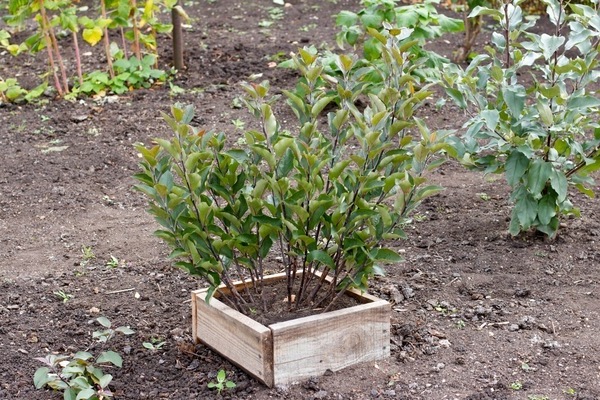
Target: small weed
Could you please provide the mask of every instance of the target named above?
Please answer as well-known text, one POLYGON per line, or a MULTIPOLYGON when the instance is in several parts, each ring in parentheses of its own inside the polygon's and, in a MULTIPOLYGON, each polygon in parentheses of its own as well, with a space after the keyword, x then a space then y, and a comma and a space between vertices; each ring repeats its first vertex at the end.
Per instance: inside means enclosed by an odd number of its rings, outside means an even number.
POLYGON ((576 390, 573 388, 568 388, 564 390, 564 393, 569 396, 576 396, 577 394, 576 390))
POLYGON ((512 383, 511 382, 510 387, 511 389, 517 391, 522 389, 523 387, 522 383, 518 381, 516 381, 512 383))
POLYGON ((222 391, 226 389, 231 389, 237 386, 233 381, 227 379, 226 372, 221 369, 218 373, 216 377, 216 382, 212 381, 207 384, 207 387, 212 389, 213 388, 217 390, 217 394, 221 394, 222 391))
POLYGON ((269 60, 279 63, 286 61, 290 58, 289 57, 287 53, 283 51, 281 51, 274 54, 269 57, 269 60))
POLYGON ((316 30, 318 27, 318 25, 314 23, 310 23, 310 24, 305 25, 299 28, 300 31, 307 32, 316 30))
POLYGON ((422 222, 427 220, 427 216, 423 214, 418 213, 414 215, 413 218, 416 222, 422 222))
POLYGON ((550 400, 550 398, 548 396, 544 395, 528 395, 527 400, 550 400))
MULTIPOLYGON (((102 368, 111 364, 120 368, 122 364, 122 358, 118 353, 109 350, 100 352, 96 357, 89 350, 77 352, 73 355, 50 354, 45 357, 35 358, 46 365, 37 369, 32 380, 37 390, 47 386, 55 390, 64 391, 64 399, 90 400, 112 398, 113 394, 108 387, 113 377, 109 374, 105 374, 102 368)), ((104 317, 100 317, 95 320, 108 329, 94 332, 92 337, 100 343, 106 343, 117 331, 129 336, 135 332, 128 327, 122 326, 112 330, 110 321, 104 317)))
POLYGON ((235 97, 232 101, 231 106, 233 109, 240 109, 243 107, 243 103, 242 101, 239 97, 235 97))
POLYGON ((477 197, 478 195, 480 199, 484 201, 488 201, 491 200, 491 197, 487 194, 483 192, 479 193, 477 193, 477 197))
POLYGON ((178 95, 183 94, 185 93, 185 89, 171 82, 169 82, 170 90, 170 96, 173 97, 177 96, 178 95))
POLYGON ((162 348, 166 343, 166 341, 163 341, 159 338, 152 337, 149 342, 143 342, 143 347, 150 350, 155 351, 156 351, 162 348))
POLYGON ((258 23, 259 28, 260 27, 263 28, 267 28, 271 27, 274 23, 274 21, 270 20, 263 20, 258 23))
POLYGON ((280 20, 284 18, 284 11, 282 8, 278 7, 271 7, 273 8, 269 8, 268 11, 269 17, 273 20, 280 20))
POLYGON ((242 120, 238 119, 236 119, 231 121, 235 128, 235 129, 239 130, 243 130, 245 125, 245 124, 242 120))
POLYGON ((537 257, 546 257, 549 255, 545 252, 541 251, 537 251, 533 254, 537 257))
POLYGON ((115 204, 113 200, 107 195, 104 195, 102 199, 103 199, 103 201, 106 205, 111 206, 115 204))
POLYGON ((113 268, 117 268, 119 265, 119 260, 115 257, 111 255, 110 258, 111 259, 107 261, 105 265, 108 267, 113 268))
POLYGON ((466 325, 464 321, 461 319, 457 321, 456 320, 455 324, 458 329, 464 329, 466 325))
POLYGON ((523 362, 521 365, 521 369, 526 372, 531 372, 536 370, 536 369, 531 367, 527 362, 523 362))
POLYGON ((73 298, 73 295, 65 292, 62 290, 58 290, 53 293, 56 297, 60 299, 64 303, 68 302, 69 300, 73 298))
POLYGON ((81 249, 82 255, 82 261, 80 262, 80 266, 85 266, 91 260, 95 258, 95 255, 93 251, 91 246, 87 246, 83 245, 81 249))

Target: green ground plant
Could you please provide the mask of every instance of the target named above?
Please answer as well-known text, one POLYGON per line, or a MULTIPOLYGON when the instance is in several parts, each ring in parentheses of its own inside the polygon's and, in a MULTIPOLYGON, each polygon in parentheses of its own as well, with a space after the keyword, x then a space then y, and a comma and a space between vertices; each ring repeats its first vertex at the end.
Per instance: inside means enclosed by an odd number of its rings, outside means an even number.
POLYGON ((216 381, 208 382, 207 387, 211 389, 216 389, 219 396, 224 390, 235 388, 236 386, 235 382, 228 379, 225 370, 219 370, 216 377, 216 381))
MULTIPOLYGON (((46 387, 63 392, 64 400, 98 400, 112 398, 113 394, 108 387, 112 380, 112 375, 105 373, 104 369, 111 366, 120 368, 122 364, 122 357, 117 353, 111 350, 102 350, 96 356, 88 350, 79 351, 71 355, 50 354, 45 357, 35 358, 46 365, 37 369, 33 378, 34 384, 37 389, 46 387)), ((100 343, 102 347, 118 333, 129 335, 135 333, 127 326, 121 326, 113 329, 110 321, 104 317, 100 317, 95 320, 106 329, 93 332, 92 336, 96 343, 100 343)))
POLYGON ((600 168, 600 126, 597 119, 600 111, 600 99, 593 85, 600 76, 598 57, 600 38, 600 19, 597 9, 582 5, 570 4, 570 13, 557 0, 545 0, 550 21, 554 26, 554 32, 538 34, 531 32, 536 20, 527 20, 518 4, 507 2, 498 9, 476 7, 471 15, 489 15, 499 23, 501 31, 492 33, 492 45, 486 48, 487 53, 475 57, 467 69, 446 67, 445 79, 448 93, 471 117, 464 126, 462 162, 469 167, 482 170, 486 173, 503 173, 511 189, 510 201, 514 204, 509 229, 512 236, 533 229, 552 237, 556 235, 561 217, 580 214, 580 210, 573 204, 568 188, 574 188, 589 196, 594 197, 592 173, 600 168))
POLYGON ((296 92, 283 91, 298 121, 297 126, 284 129, 277 120, 272 107, 280 99, 270 96, 268 82, 244 84, 246 105, 258 122, 258 128, 246 131, 243 139, 233 146, 227 144, 227 134, 201 131, 189 125, 193 115, 192 107, 172 107, 172 116, 164 116, 175 134, 171 139, 157 138, 153 147, 136 146, 143 158, 136 188, 150 199, 150 211, 163 228, 155 233, 171 246, 178 266, 190 273, 205 278, 213 293, 222 282, 231 289, 231 306, 247 314, 252 306, 268 307, 260 300, 266 260, 273 250, 281 257, 287 275, 288 303, 291 309, 312 305, 326 310, 348 288, 366 289, 369 278, 381 272, 384 263, 401 261, 400 256, 386 243, 404 237, 403 226, 410 221, 410 214, 422 200, 439 192, 441 187, 426 184, 425 172, 442 164, 446 151, 452 151, 444 132, 431 132, 412 112, 432 93, 425 88, 417 90, 411 85, 409 56, 400 44, 410 30, 392 29, 373 33, 386 50, 389 69, 378 69, 383 83, 377 94, 365 94, 369 85, 361 79, 364 72, 355 68, 358 56, 338 55, 335 61, 341 73, 340 79, 326 75, 323 60, 304 48, 293 60, 302 77, 296 92), (252 284, 239 291, 232 285, 236 279, 252 284), (368 101, 366 107, 359 109, 355 103, 362 94, 368 101))
MULTIPOLYGON (((0 47, 7 49, 14 57, 24 52, 35 53, 44 52, 48 61, 48 75, 52 78, 55 90, 59 97, 74 98, 81 95, 102 94, 108 91, 119 94, 133 89, 150 87, 152 84, 166 80, 168 73, 157 69, 158 63, 157 35, 170 32, 173 26, 161 23, 156 15, 162 12, 170 12, 176 5, 176 1, 171 0, 159 1, 147 0, 139 4, 134 0, 101 0, 92 11, 72 0, 9 0, 7 7, 8 14, 3 18, 12 29, 20 29, 27 20, 36 20, 38 29, 21 43, 11 43, 11 34, 6 30, 0 31, 0 47), (80 47, 80 38, 93 47, 102 42, 107 62, 107 71, 100 69, 87 72, 82 70, 80 47), (65 66, 69 64, 63 55, 65 49, 60 37, 61 33, 67 33, 72 39, 74 52, 75 80, 65 66), (116 41, 111 42, 109 37, 111 31, 119 32, 121 41, 118 45, 116 41), (134 53, 129 57, 130 49, 134 53)), ((29 92, 17 89, 18 85, 13 85, 1 95, 4 101, 30 100, 42 94, 47 87, 37 88, 29 92)))
MULTIPOLYGON (((368 34, 369 29, 380 31, 384 28, 384 23, 394 26, 412 29, 410 40, 416 40, 419 45, 412 48, 413 51, 423 56, 424 52, 421 46, 428 40, 440 37, 445 34, 464 31, 464 24, 462 20, 450 17, 438 12, 436 7, 439 6, 439 0, 427 0, 422 3, 397 6, 397 1, 391 0, 361 0, 363 8, 357 12, 343 11, 336 16, 336 25, 341 29, 336 36, 337 45, 342 48, 346 45, 354 46, 361 45, 364 50, 364 57, 371 61, 381 58, 381 43, 368 34)), ((430 60, 436 58, 434 54, 430 54, 430 60)))

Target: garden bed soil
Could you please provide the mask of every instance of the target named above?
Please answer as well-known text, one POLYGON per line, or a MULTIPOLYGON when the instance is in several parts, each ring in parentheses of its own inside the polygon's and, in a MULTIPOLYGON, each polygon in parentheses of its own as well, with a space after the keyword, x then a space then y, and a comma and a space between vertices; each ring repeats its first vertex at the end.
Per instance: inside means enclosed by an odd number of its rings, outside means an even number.
MULTIPOLYGON (((271 67, 273 61, 303 45, 332 44, 335 31, 332 16, 343 9, 358 10, 359 1, 292 1, 284 9, 284 17, 267 29, 258 27, 276 5, 270 0, 237 2, 223 0, 192 2, 185 8, 195 20, 185 33, 187 70, 173 81, 186 92, 174 96, 167 85, 120 95, 70 102, 52 100, 45 104, 3 105, 0 109, 0 370, 0 399, 61 399, 61 394, 33 388, 32 376, 41 363, 34 359, 52 353, 72 353, 89 347, 98 316, 106 316, 116 325, 130 325, 137 333, 111 341, 109 346, 123 355, 123 369, 110 369, 117 399, 206 399, 218 397, 207 385, 222 368, 238 386, 222 396, 237 399, 600 399, 600 313, 598 293, 600 253, 600 207, 597 201, 576 196, 574 201, 583 211, 582 218, 565 220, 559 237, 552 241, 536 236, 513 238, 506 233, 510 210, 507 187, 501 177, 485 177, 450 162, 429 177, 447 189, 441 194, 426 201, 418 210, 413 224, 407 227, 408 239, 394 244, 407 261, 387 268, 387 276, 373 280, 372 293, 392 302, 392 356, 385 361, 368 363, 282 388, 268 389, 199 343, 194 345, 191 335, 190 291, 199 288, 198 280, 174 269, 167 260, 168 248, 151 234, 158 227, 145 211, 145 200, 132 189, 139 159, 132 145, 170 134, 160 115, 174 102, 194 104, 198 112, 193 124, 206 129, 226 130, 234 140, 239 134, 231 123, 235 119, 252 126, 246 112, 237 108, 238 82, 258 73, 275 88, 291 88, 297 76, 293 71, 271 67), (165 343, 154 351, 143 346, 144 342, 165 343), (55 294, 61 291, 73 297, 65 301, 55 294)), ((18 76, 24 86, 33 87, 46 66, 42 55, 14 59, 5 53, 0 54, 0 77, 18 76)), ((457 128, 462 117, 456 108, 435 109, 435 99, 419 111, 432 127, 457 128)), ((429 47, 449 56, 459 36, 438 40, 429 47)), ((104 64, 93 53, 85 58, 84 67, 95 69, 104 64)), ((169 60, 168 42, 160 42, 162 62, 169 60)), ((292 120, 290 112, 279 106, 283 122, 292 120)), ((488 26, 476 45, 480 49, 490 33, 488 26)), ((282 266, 273 258, 269 268, 276 273, 282 266)))

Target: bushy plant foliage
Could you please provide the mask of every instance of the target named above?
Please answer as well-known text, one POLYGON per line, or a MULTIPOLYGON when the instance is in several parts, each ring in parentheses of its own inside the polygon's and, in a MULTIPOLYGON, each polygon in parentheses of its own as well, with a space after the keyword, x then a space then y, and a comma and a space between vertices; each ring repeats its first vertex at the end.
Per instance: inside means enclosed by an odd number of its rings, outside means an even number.
MULTIPOLYGON (((341 28, 336 37, 337 44, 342 48, 346 45, 354 46, 362 45, 364 57, 371 62, 381 58, 381 42, 368 34, 369 29, 380 31, 384 29, 386 24, 405 28, 412 29, 411 40, 416 40, 419 45, 412 48, 413 53, 423 55, 427 53, 421 47, 426 41, 440 37, 447 33, 455 33, 464 30, 464 24, 462 20, 450 17, 438 12, 436 7, 439 6, 439 0, 429 0, 419 3, 398 6, 397 1, 391 0, 362 0, 360 4, 364 7, 357 12, 344 10, 336 16, 336 24, 341 28)), ((427 57, 432 61, 440 56, 430 52, 427 57)))
POLYGON ((591 173, 600 168, 600 126, 598 122, 600 99, 595 83, 600 76, 598 52, 600 40, 600 16, 597 10, 584 5, 570 4, 570 13, 557 0, 545 0, 547 14, 555 31, 539 34, 531 32, 536 20, 524 19, 523 11, 517 3, 507 2, 498 9, 476 7, 471 15, 490 15, 500 24, 501 32, 492 33, 492 45, 486 48, 487 54, 477 55, 467 69, 448 68, 445 77, 448 86, 447 91, 461 107, 469 111, 471 117, 465 125, 462 162, 470 167, 481 169, 488 173, 504 173, 511 190, 510 200, 514 203, 509 230, 513 236, 533 228, 552 237, 557 233, 561 216, 580 214, 574 205, 568 188, 572 187, 589 196, 594 196, 591 173))
MULTIPOLYGON (((114 376, 103 371, 106 367, 122 367, 122 358, 117 352, 110 350, 104 350, 95 355, 88 350, 79 351, 72 355, 50 354, 45 357, 35 358, 46 365, 37 369, 33 378, 34 384, 37 389, 48 387, 54 390, 63 392, 63 400, 99 400, 112 398, 114 393, 108 388, 114 376)), ((111 322, 105 317, 100 317, 95 320, 102 325, 105 329, 93 332, 92 337, 102 348, 118 333, 129 335, 135 333, 127 326, 112 328, 111 322)))
POLYGON ((164 116, 176 135, 169 139, 158 138, 154 147, 136 146, 143 157, 142 172, 135 177, 141 182, 136 187, 150 199, 150 211, 163 228, 155 233, 171 246, 178 266, 191 273, 205 278, 213 291, 223 282, 233 293, 233 306, 247 313, 249 299, 261 295, 263 274, 274 267, 272 255, 279 255, 287 276, 289 307, 328 305, 351 286, 365 290, 372 274, 382 273, 382 263, 401 261, 399 255, 389 246, 392 240, 404 238, 403 226, 409 221, 410 212, 425 198, 439 192, 440 187, 426 184, 425 171, 440 165, 444 151, 451 151, 443 132, 430 132, 422 121, 414 118, 413 111, 432 93, 425 88, 415 90, 410 73, 411 57, 398 45, 408 34, 399 28, 374 35, 382 45, 386 68, 377 69, 384 84, 378 92, 365 95, 370 82, 363 77, 370 71, 355 68, 358 57, 342 55, 335 59, 342 77, 335 78, 325 73, 325 68, 317 54, 302 49, 294 61, 302 76, 296 92, 283 91, 299 123, 294 127, 282 127, 273 111, 277 97, 270 97, 268 82, 244 84, 247 106, 258 122, 258 129, 249 131, 234 145, 225 133, 205 132, 189 125, 193 115, 192 107, 173 107, 171 116, 164 116), (231 283, 238 279, 252 284, 253 289, 238 293, 231 283), (363 94, 368 104, 364 107, 357 106, 357 99, 363 94))

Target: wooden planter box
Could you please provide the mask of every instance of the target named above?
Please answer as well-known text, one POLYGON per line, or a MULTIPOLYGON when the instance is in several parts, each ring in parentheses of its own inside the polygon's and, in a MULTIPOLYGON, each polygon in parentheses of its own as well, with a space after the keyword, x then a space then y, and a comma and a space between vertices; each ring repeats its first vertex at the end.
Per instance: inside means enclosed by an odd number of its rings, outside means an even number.
MULTIPOLYGON (((193 333, 195 341, 203 343, 243 369, 258 380, 270 387, 288 384, 314 376, 323 375, 327 370, 336 371, 355 364, 384 358, 390 355, 390 313, 391 307, 388 302, 355 290, 348 291, 348 295, 357 298, 362 304, 347 308, 265 326, 236 311, 214 297, 208 305, 205 301, 207 289, 192 291, 192 311, 193 333)), ((285 279, 285 274, 277 274, 264 278, 271 280, 285 279)))

